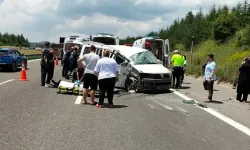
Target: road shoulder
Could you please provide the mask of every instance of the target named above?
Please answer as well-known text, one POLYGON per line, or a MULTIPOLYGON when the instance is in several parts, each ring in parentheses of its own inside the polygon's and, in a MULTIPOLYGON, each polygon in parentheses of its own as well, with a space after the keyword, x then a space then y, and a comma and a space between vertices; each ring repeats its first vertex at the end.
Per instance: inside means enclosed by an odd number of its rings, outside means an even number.
POLYGON ((248 127, 250 127, 250 123, 249 116, 250 108, 249 103, 240 103, 236 101, 235 102, 236 90, 231 88, 230 88, 229 84, 217 84, 217 82, 214 86, 214 94, 213 98, 214 102, 212 103, 204 103, 205 97, 206 99, 208 95, 208 91, 204 90, 202 83, 202 79, 200 78, 196 78, 189 76, 185 76, 184 82, 182 86, 183 87, 177 90, 177 91, 195 100, 202 104, 204 104, 208 107, 214 109, 214 110, 223 114, 244 125, 248 127))

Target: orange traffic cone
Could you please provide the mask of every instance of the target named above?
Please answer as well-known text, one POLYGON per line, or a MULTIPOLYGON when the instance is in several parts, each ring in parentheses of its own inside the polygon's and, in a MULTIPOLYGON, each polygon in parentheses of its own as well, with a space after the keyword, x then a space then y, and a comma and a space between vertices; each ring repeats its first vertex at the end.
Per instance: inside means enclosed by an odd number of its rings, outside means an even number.
POLYGON ((22 63, 22 69, 20 77, 20 79, 18 80, 23 81, 29 81, 27 79, 25 67, 24 63, 22 63))
POLYGON ((58 57, 56 57, 56 65, 59 65, 58 61, 58 57))

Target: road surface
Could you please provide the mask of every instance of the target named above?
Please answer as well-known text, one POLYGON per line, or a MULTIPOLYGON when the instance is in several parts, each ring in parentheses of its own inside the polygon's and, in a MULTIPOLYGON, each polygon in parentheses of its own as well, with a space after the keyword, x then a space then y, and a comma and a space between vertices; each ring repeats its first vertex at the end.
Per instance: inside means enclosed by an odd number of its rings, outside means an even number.
MULTIPOLYGON (((196 105, 192 105, 183 103, 184 96, 180 93, 186 94, 188 97, 202 100, 198 92, 192 92, 198 90, 203 91, 200 87, 196 89, 199 85, 197 80, 193 79, 194 84, 184 84, 187 86, 196 86, 193 88, 187 89, 181 89, 180 91, 161 94, 135 94, 123 92, 115 96, 114 102, 116 107, 111 109, 107 108, 100 109, 94 106, 77 104, 77 96, 57 94, 57 89, 40 87, 40 72, 39 61, 33 61, 28 64, 27 76, 29 81, 18 81, 21 72, 12 73, 0 72, 0 144, 1 150, 81 150, 85 149, 92 150, 177 150, 197 150, 201 149, 208 150, 213 149, 217 150, 220 149, 233 150, 237 149, 246 150, 250 150, 250 139, 247 130, 242 131, 224 120, 196 105)), ((244 127, 250 127, 249 117, 243 109, 226 104, 208 104, 209 109, 217 111, 240 123, 244 124, 244 127)), ((61 66, 56 66, 54 79, 57 80, 61 79, 61 66)), ((237 104, 242 107, 246 107, 246 104, 237 104)))

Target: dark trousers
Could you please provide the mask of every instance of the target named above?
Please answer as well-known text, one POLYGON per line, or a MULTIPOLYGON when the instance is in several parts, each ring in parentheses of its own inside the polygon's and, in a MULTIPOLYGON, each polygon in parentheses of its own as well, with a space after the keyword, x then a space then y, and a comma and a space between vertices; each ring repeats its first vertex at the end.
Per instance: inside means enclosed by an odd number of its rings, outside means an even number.
POLYGON ((185 70, 182 70, 181 76, 181 80, 180 84, 181 86, 184 80, 185 70))
POLYGON ((67 76, 69 69, 69 67, 68 66, 64 64, 62 70, 62 76, 65 77, 67 76))
POLYGON ((247 101, 248 95, 249 92, 243 92, 245 93, 241 92, 237 92, 236 100, 241 101, 247 101), (242 98, 242 96, 243 96, 243 97, 242 98))
POLYGON ((247 101, 248 96, 250 87, 249 86, 250 83, 247 81, 238 81, 237 89, 237 93, 236 100, 243 101, 247 101))
POLYGON ((173 87, 178 88, 180 84, 181 77, 182 73, 182 67, 173 67, 172 74, 172 80, 173 84, 172 82, 173 87))
POLYGON ((50 84, 51 81, 53 77, 54 73, 54 66, 41 66, 41 84, 43 84, 44 86, 45 83, 50 84))
POLYGON ((106 91, 107 93, 108 103, 111 105, 113 105, 113 100, 114 90, 116 79, 117 78, 105 78, 107 79, 103 79, 99 80, 99 104, 102 105, 103 105, 105 96, 106 91))
POLYGON ((77 67, 77 63, 70 63, 69 69, 71 69, 68 71, 73 72, 77 67))
POLYGON ((205 80, 203 83, 204 89, 207 90, 208 90, 208 100, 212 100, 213 93, 214 89, 213 86, 214 88, 214 81, 207 82, 209 81, 205 80))

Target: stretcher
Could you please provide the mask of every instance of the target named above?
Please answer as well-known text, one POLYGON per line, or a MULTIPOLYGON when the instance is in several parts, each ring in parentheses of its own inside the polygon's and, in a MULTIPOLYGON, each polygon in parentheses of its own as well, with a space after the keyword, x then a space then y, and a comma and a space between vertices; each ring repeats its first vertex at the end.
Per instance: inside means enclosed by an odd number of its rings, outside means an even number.
MULTIPOLYGON (((60 82, 58 86, 58 90, 59 89, 58 93, 63 94, 67 94, 82 95, 83 87, 83 82, 77 83, 79 82, 71 83, 73 82, 61 81, 60 82)), ((99 86, 98 86, 96 91, 95 94, 96 96, 99 95, 99 86)), ((118 89, 114 89, 114 93, 119 93, 119 90, 118 89)), ((89 87, 89 95, 91 90, 89 87)))
MULTIPOLYGON (((81 83, 76 83, 76 82, 74 83, 65 81, 61 81, 59 84, 58 89, 59 89, 58 93, 63 94, 68 94, 81 95, 83 90, 83 85, 82 81, 81 83)), ((99 89, 96 90, 96 95, 100 94, 99 93, 99 89)), ((89 91, 90 93, 90 88, 89 91)))

